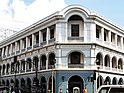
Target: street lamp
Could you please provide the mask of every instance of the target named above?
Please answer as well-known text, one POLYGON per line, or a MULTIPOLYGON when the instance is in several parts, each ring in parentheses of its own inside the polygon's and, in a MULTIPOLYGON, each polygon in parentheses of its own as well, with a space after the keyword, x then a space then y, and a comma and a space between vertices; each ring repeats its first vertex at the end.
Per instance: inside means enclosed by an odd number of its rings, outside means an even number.
POLYGON ((16 84, 17 86, 16 78, 16 74, 17 66, 16 68, 17 60, 17 56, 14 56, 14 73, 15 71, 14 80, 15 80, 14 87, 15 92, 18 93, 18 90, 16 84))
POLYGON ((56 60, 57 59, 53 59, 53 63, 52 72, 52 86, 51 93, 53 93, 53 76, 54 72, 53 67, 55 66, 56 60))
POLYGON ((36 92, 34 93, 39 93, 39 91, 41 91, 40 87, 38 83, 38 58, 36 56, 33 61, 35 62, 27 61, 25 62, 29 62, 33 64, 34 66, 35 64, 35 77, 36 75, 35 79, 34 88, 32 88, 32 91, 36 92))
POLYGON ((98 64, 99 66, 97 66, 98 74, 98 87, 100 87, 100 76, 99 78, 100 75, 99 74, 100 64, 100 59, 96 59, 96 64, 98 64))

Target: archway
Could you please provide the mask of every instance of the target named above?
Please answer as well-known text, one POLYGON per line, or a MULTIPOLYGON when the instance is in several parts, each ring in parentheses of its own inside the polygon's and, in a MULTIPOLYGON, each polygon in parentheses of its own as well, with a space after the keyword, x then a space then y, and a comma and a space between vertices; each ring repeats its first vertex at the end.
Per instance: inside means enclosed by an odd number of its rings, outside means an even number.
POLYGON ((97 90, 103 83, 103 77, 102 76, 98 76, 97 81, 97 90))
POLYGON ((75 75, 76 76, 72 76, 69 80, 68 83, 68 87, 69 93, 73 93, 73 90, 76 88, 78 88, 80 92, 82 92, 84 87, 84 83, 83 79, 79 76, 75 75))
POLYGON ((20 89, 22 93, 26 91, 26 87, 27 88, 25 84, 25 80, 22 78, 21 80, 21 84, 20 89))
POLYGON ((48 89, 50 92, 51 93, 52 89, 53 86, 53 93, 55 93, 55 81, 54 76, 52 79, 52 75, 49 79, 49 84, 48 82, 49 86, 48 84, 48 89), (53 79, 53 83, 52 81, 53 79))
POLYGON ((111 80, 109 76, 107 76, 104 82, 105 85, 110 85, 111 84, 111 80))
POLYGON ((120 78, 118 83, 119 85, 123 85, 123 78, 120 78))
POLYGON ((114 77, 112 83, 113 85, 117 85, 117 79, 118 78, 114 77))
POLYGON ((29 78, 27 78, 27 93, 31 93, 31 79, 29 78))
POLYGON ((45 77, 42 77, 41 79, 41 83, 42 93, 46 93, 46 81, 45 77))

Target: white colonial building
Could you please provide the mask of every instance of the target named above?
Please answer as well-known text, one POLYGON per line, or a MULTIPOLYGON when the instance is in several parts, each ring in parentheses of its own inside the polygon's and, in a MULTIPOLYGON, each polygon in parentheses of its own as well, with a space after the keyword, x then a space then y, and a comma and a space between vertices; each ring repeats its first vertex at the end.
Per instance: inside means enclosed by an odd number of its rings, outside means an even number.
POLYGON ((15 86, 24 91, 28 91, 25 93, 31 93, 31 91, 36 91, 33 88, 35 83, 40 88, 42 92, 37 93, 47 93, 47 91, 52 91, 52 93, 60 93, 61 90, 62 93, 66 93, 67 90, 70 93, 75 93, 76 90, 81 91, 77 93, 81 93, 86 85, 88 93, 95 93, 95 92, 99 86, 107 84, 124 84, 124 30, 115 24, 101 16, 83 7, 76 5, 72 5, 65 8, 61 11, 55 13, 41 20, 22 30, 18 33, 0 42, 0 84, 15 88, 15 86), (16 84, 15 82, 16 79, 16 84))

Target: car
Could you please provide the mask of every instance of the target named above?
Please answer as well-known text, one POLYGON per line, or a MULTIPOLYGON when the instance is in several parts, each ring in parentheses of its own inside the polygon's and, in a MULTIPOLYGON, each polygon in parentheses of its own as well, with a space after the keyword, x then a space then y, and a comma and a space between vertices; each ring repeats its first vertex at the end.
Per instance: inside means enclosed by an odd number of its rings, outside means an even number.
POLYGON ((99 87, 96 93, 124 93, 124 85, 103 85, 99 87))

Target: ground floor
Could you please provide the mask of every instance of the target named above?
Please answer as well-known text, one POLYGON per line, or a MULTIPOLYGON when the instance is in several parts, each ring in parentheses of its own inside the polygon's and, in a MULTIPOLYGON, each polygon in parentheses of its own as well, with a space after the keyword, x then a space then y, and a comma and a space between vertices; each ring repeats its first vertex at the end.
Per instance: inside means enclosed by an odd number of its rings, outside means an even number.
POLYGON ((43 72, 39 72, 37 73, 37 77, 36 79, 36 74, 35 72, 24 74, 18 74, 11 76, 3 77, 2 76, 0 81, 1 85, 9 86, 8 87, 13 89, 15 88, 19 89, 23 93, 31 93, 31 90, 34 93, 38 92, 36 93, 51 93, 53 90, 53 93, 83 93, 84 89, 85 86, 87 90, 87 93, 95 93, 98 87, 104 84, 123 84, 123 76, 116 75, 111 73, 106 73, 95 71, 87 70, 51 70, 43 72), (15 81, 16 79, 16 83, 15 81))

